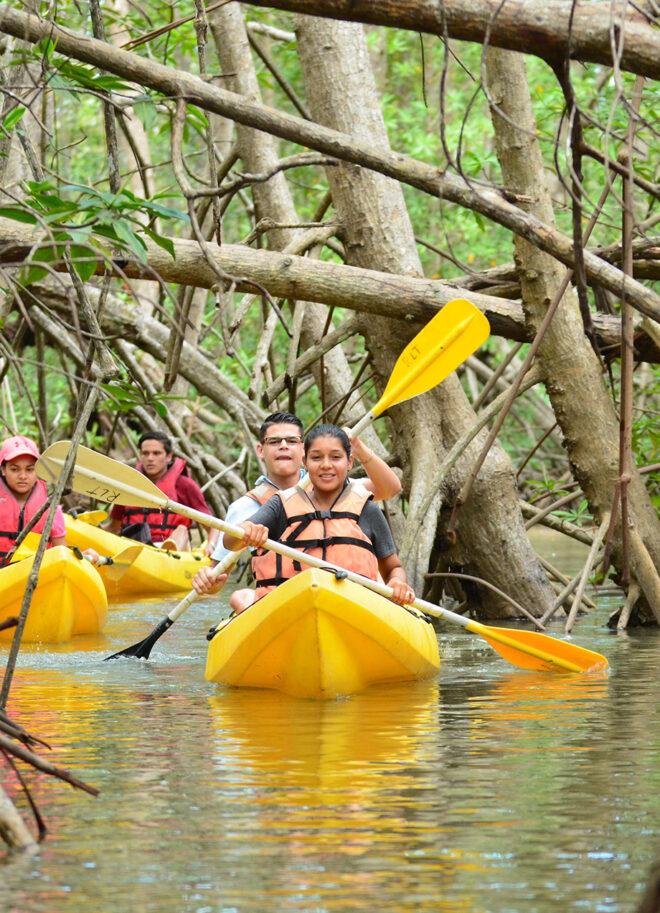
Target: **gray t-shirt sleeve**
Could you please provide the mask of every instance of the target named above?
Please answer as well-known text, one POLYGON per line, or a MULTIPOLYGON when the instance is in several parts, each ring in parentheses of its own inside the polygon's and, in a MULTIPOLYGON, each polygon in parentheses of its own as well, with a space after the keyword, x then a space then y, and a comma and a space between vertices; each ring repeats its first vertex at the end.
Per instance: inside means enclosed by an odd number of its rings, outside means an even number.
POLYGON ((382 510, 370 500, 365 506, 359 520, 360 529, 366 534, 374 545, 376 557, 382 559, 396 553, 396 548, 389 525, 382 510))
POLYGON ((245 518, 254 523, 266 526, 269 531, 269 539, 278 540, 285 530, 287 525, 287 519, 285 510, 279 495, 273 495, 268 501, 249 517, 245 518))

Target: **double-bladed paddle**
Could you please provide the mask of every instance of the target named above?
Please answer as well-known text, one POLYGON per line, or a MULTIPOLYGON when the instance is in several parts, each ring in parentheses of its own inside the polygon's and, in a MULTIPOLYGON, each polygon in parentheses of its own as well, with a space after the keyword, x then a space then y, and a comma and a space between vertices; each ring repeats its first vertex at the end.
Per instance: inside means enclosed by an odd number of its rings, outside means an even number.
MULTIPOLYGON (((106 503, 151 507, 180 514, 207 526, 211 526, 240 539, 244 533, 242 528, 170 500, 144 475, 132 468, 79 445, 73 473, 72 487, 76 491, 106 503)), ((416 597, 413 604, 419 609, 435 617, 447 620, 483 637, 504 659, 519 667, 537 671, 593 672, 605 669, 609 663, 605 657, 595 652, 539 633, 486 626, 416 597)), ((269 539, 265 543, 266 548, 307 565, 338 572, 338 577, 346 577, 388 598, 392 597, 392 590, 385 585, 269 539)), ((53 481, 61 473, 71 443, 64 441, 52 445, 42 455, 37 463, 37 475, 47 481, 53 481)))
MULTIPOLYGON (((440 310, 407 345, 399 356, 382 396, 373 408, 350 431, 354 438, 388 408, 429 390, 438 385, 488 338, 490 327, 487 318, 467 299, 453 299, 440 310)), ((194 589, 164 618, 144 640, 106 658, 113 659, 125 656, 147 658, 158 639, 199 597, 194 589)), ((225 558, 213 571, 214 577, 230 571, 233 566, 249 549, 243 549, 225 558)), ((306 485, 307 476, 301 484, 306 485)))

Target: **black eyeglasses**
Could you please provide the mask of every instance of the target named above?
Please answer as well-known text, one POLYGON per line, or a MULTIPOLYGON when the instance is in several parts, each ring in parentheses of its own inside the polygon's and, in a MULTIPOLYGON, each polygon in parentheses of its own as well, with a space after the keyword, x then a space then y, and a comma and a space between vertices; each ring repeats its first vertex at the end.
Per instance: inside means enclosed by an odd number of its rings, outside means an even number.
POLYGON ((266 437, 263 442, 266 445, 275 447, 281 445, 282 442, 286 442, 287 445, 291 446, 302 443, 302 439, 300 437, 288 436, 286 437, 266 437))

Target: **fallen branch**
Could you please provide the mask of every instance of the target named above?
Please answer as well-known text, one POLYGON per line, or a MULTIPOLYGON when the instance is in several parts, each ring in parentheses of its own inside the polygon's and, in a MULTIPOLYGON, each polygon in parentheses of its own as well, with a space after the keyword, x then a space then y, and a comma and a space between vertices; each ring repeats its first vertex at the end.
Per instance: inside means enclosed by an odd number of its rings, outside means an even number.
POLYGON ((41 772, 51 775, 68 783, 75 788, 81 789, 94 796, 99 795, 99 790, 80 780, 69 772, 50 763, 29 749, 17 744, 0 732, 0 748, 9 754, 22 760, 41 772))

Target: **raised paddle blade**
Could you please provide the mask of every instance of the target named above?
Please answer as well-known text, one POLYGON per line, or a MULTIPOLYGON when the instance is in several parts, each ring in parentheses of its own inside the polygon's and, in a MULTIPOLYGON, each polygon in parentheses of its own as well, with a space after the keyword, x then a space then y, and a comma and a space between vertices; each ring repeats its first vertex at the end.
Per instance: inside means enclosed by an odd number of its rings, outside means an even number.
MULTIPOLYGON (((113 459, 82 446, 78 446, 76 460, 71 484, 74 490, 104 503, 137 506, 160 506, 167 500, 161 491, 143 474, 113 459)), ((45 481, 54 481, 59 477, 71 445, 70 441, 61 441, 53 444, 42 453, 36 465, 37 476, 45 481)))
POLYGON ((453 299, 445 305, 405 348, 399 357, 381 399, 372 410, 375 418, 391 406, 427 391, 441 382, 473 353, 489 336, 490 328, 487 318, 468 299, 453 299))
POLYGON ((98 564, 106 566, 105 574, 108 579, 115 582, 121 579, 141 553, 144 547, 142 543, 136 543, 125 547, 112 556, 108 556, 99 560, 98 564))
POLYGON ((520 668, 535 671, 553 671, 587 673, 603 671, 608 667, 608 661, 604 656, 594 651, 537 632, 489 626, 470 621, 465 629, 481 635, 501 657, 520 668))

